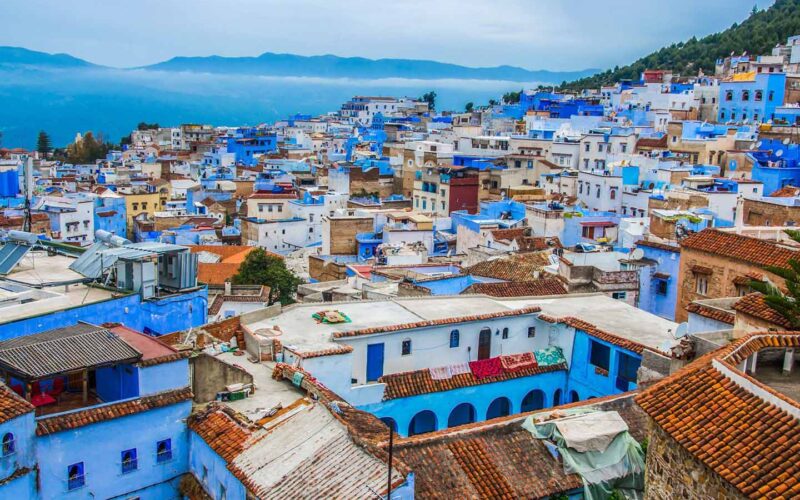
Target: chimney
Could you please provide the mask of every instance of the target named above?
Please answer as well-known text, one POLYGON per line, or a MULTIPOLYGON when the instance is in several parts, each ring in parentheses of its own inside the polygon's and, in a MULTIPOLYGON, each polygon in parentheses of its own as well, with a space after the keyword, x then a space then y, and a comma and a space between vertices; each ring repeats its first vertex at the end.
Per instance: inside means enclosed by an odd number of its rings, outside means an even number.
POLYGON ((224 293, 227 297, 228 296, 232 295, 231 290, 231 282, 228 280, 226 280, 224 284, 224 293))

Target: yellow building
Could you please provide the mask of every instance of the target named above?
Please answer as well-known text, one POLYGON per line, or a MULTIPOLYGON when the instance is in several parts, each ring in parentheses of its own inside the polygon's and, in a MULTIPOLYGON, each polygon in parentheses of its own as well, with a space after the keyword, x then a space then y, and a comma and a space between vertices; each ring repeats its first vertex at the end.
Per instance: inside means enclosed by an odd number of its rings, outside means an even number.
POLYGON ((127 231, 129 239, 133 234, 133 222, 136 217, 143 213, 147 213, 149 218, 152 218, 156 212, 163 211, 167 199, 160 192, 153 193, 129 194, 124 194, 127 214, 127 231))

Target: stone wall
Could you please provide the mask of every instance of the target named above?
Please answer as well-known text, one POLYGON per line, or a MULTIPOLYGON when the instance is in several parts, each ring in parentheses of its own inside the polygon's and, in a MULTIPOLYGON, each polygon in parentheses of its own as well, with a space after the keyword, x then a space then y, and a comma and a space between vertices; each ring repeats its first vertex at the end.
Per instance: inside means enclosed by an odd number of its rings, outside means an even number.
POLYGON ((330 237, 330 251, 331 255, 356 255, 358 247, 356 240, 356 234, 361 233, 367 233, 373 231, 374 222, 372 217, 359 218, 355 217, 339 218, 333 218, 329 219, 330 237))
POLYGON ((701 500, 746 498, 717 474, 693 456, 650 420, 648 424, 648 444, 645 479, 645 499, 696 499, 701 500))
POLYGON ((205 353, 201 353, 191 360, 193 378, 192 383, 192 388, 195 403, 203 403, 215 400, 217 393, 224 390, 226 386, 236 383, 251 384, 254 378, 245 370, 221 361, 205 353))
POLYGON ((309 276, 318 281, 336 281, 346 279, 346 266, 343 264, 338 264, 335 262, 326 260, 316 256, 309 256, 309 276))
POLYGON ((739 295, 737 288, 733 281, 736 277, 743 277, 750 273, 764 274, 770 281, 780 286, 784 286, 784 280, 776 275, 768 272, 758 266, 744 262, 726 258, 721 255, 704 252, 687 248, 683 248, 681 253, 680 266, 678 277, 678 299, 676 304, 675 321, 682 322, 688 319, 686 308, 690 302, 696 300, 734 297, 739 295), (697 282, 697 276, 692 270, 695 265, 712 269, 712 274, 704 275, 708 281, 707 293, 703 295, 696 292, 697 282))
POLYGON ((751 226, 786 226, 789 221, 795 226, 800 220, 800 206, 787 206, 753 200, 745 199, 743 205, 743 211, 744 223, 751 226))

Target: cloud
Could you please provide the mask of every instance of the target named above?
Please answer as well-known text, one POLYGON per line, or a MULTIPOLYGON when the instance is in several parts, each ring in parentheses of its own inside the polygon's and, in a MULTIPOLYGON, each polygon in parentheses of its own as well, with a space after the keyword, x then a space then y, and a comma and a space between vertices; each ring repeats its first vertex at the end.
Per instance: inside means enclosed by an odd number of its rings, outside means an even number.
POLYGON ((515 65, 533 69, 569 70, 620 65, 661 46, 690 37, 718 31, 747 16, 754 0, 703 0, 702 10, 715 15, 699 15, 697 0, 649 1, 609 0, 599 3, 594 0, 238 0, 222 2, 218 0, 85 0, 66 2, 58 0, 1 0, 0 17, 4 20, 0 43, 53 52, 67 52, 100 64, 123 67, 151 64, 178 55, 200 55, 253 56, 267 51, 313 55, 327 53, 350 56, 432 59, 474 66, 515 65))

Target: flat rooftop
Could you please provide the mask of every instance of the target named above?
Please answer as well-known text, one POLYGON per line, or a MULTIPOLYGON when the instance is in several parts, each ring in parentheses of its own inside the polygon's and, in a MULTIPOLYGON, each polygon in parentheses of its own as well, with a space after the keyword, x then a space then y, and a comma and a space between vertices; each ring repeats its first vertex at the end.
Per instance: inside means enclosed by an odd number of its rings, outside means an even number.
POLYGON ((283 345, 300 354, 339 347, 343 344, 332 340, 333 333, 450 318, 460 318, 474 315, 517 310, 531 306, 540 306, 544 314, 559 317, 571 316, 583 320, 611 333, 656 349, 663 349, 665 344, 673 345, 677 342, 671 334, 677 329, 677 324, 646 312, 602 294, 582 294, 576 295, 506 299, 497 299, 482 295, 403 298, 386 300, 331 303, 295 304, 284 309, 282 313, 276 316, 247 323, 246 315, 242 318, 245 327, 253 332, 278 326, 282 332, 280 339, 283 345), (322 310, 337 310, 349 317, 351 322, 334 324, 318 323, 311 315, 322 310))
POLYGON ((540 306, 543 314, 558 317, 572 316, 592 324, 600 329, 651 348, 663 350, 666 345, 673 346, 679 342, 673 335, 677 328, 678 324, 632 306, 624 302, 599 293, 591 294, 574 294, 552 297, 542 297, 506 299, 500 302, 505 305, 516 309, 531 306, 540 306))
POLYGON ((49 313, 72 307, 94 303, 113 298, 113 291, 106 289, 82 284, 60 285, 53 285, 53 283, 85 279, 85 277, 69 269, 69 266, 75 259, 61 255, 48 256, 46 252, 38 251, 30 251, 4 279, 0 278, 0 324, 41 314, 49 313))

